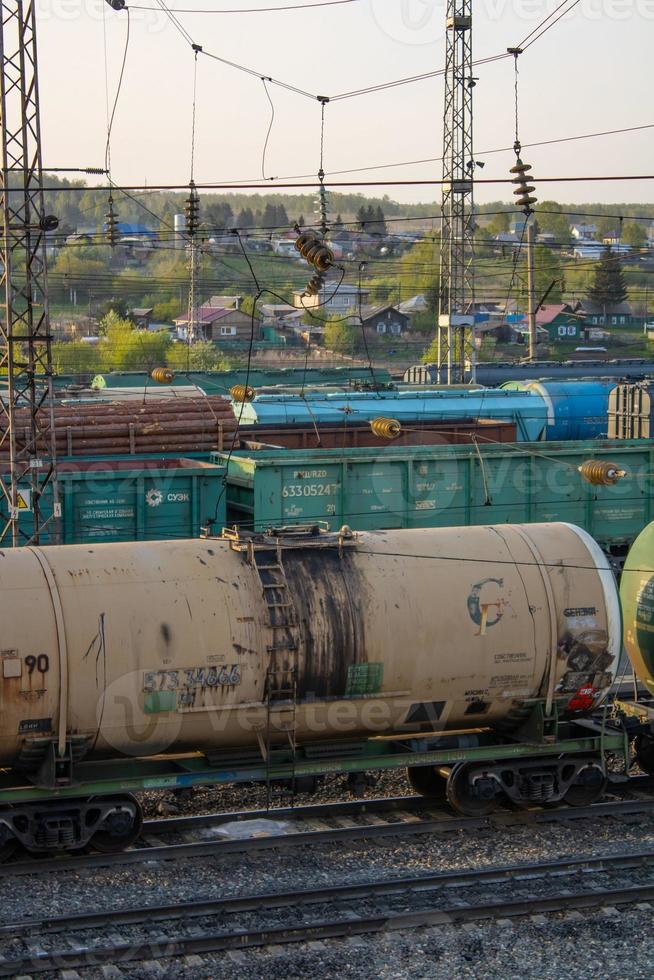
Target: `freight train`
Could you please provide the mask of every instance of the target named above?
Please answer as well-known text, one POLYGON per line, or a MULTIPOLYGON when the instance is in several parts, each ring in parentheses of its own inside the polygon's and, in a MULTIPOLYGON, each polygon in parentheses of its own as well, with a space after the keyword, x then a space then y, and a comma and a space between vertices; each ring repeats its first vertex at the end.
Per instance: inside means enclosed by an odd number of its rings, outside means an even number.
MULTIPOLYGON (((142 816, 134 791, 256 781, 306 788, 328 773, 359 774, 405 767, 416 790, 445 797, 462 814, 485 814, 506 800, 518 806, 558 802, 583 806, 603 796, 608 754, 626 755, 625 727, 601 708, 615 678, 623 641, 616 582, 598 545, 583 529, 561 523, 386 531, 326 533, 311 527, 194 540, 37 547, 0 551, 0 614, 3 624, 0 743, 0 856, 7 858, 19 844, 38 852, 93 846, 102 851, 124 848, 139 835, 142 816)), ((654 690, 654 678, 634 652, 651 633, 642 601, 642 632, 626 636, 634 666, 654 690)))

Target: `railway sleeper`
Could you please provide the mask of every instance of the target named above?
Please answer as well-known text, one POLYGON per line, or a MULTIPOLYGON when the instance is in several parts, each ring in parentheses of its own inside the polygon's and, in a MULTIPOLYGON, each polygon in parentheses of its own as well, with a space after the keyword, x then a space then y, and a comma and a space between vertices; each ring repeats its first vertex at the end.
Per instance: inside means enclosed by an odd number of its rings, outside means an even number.
POLYGON ((133 796, 127 794, 121 796, 53 801, 37 804, 18 804, 0 809, 0 861, 7 860, 20 845, 29 852, 40 854, 79 850, 89 845, 102 852, 120 851, 135 841, 141 831, 143 819, 141 806, 133 796))

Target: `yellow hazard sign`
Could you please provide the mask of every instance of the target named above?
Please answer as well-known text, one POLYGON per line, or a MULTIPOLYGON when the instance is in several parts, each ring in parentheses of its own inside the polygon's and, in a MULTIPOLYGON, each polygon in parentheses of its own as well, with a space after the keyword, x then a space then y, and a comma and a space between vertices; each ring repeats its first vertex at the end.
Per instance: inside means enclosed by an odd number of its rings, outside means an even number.
POLYGON ((13 518, 22 512, 30 512, 32 508, 31 490, 23 489, 18 489, 16 497, 16 506, 11 508, 13 518))

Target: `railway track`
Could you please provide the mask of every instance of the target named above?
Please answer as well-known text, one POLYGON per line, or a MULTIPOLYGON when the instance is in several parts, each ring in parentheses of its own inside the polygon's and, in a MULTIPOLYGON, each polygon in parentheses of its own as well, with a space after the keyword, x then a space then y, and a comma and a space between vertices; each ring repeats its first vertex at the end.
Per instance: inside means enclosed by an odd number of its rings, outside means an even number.
POLYGON ((116 853, 90 853, 43 858, 22 858, 0 866, 0 878, 53 872, 129 865, 157 861, 174 861, 207 856, 218 857, 232 854, 330 844, 334 845, 391 838, 489 830, 519 826, 601 818, 622 820, 654 813, 654 789, 650 777, 640 777, 625 783, 616 783, 611 792, 627 797, 581 807, 560 807, 548 809, 498 810, 487 816, 461 817, 440 801, 417 796, 362 800, 274 809, 269 811, 242 811, 146 821, 140 841, 129 849, 116 853), (267 822, 248 834, 247 823, 263 819, 267 822), (244 833, 239 834, 233 825, 243 825, 244 833))
POLYGON ((180 956, 205 954, 283 944, 440 925, 454 925, 497 918, 513 918, 578 909, 596 909, 604 905, 625 906, 654 899, 654 849, 638 852, 506 866, 468 869, 394 879, 168 905, 150 906, 23 920, 0 925, 0 935, 23 947, 0 960, 0 977, 180 956), (620 875, 644 873, 648 880, 626 885, 620 875), (66 943, 51 945, 51 938, 66 932, 74 936, 66 943), (116 928, 127 929, 126 941, 116 942, 116 928), (363 913, 354 917, 350 912, 354 901, 363 913), (597 882, 618 875, 618 881, 597 882), (533 895, 534 884, 538 889, 538 898, 533 895))

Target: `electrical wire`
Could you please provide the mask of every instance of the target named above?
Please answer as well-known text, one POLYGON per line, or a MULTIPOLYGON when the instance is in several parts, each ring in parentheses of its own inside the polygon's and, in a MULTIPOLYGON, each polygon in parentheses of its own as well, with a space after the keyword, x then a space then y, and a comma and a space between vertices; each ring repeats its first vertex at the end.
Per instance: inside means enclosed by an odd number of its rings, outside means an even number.
POLYGON ((127 18, 127 22, 125 42, 122 61, 117 88, 113 105, 107 128, 107 137, 105 151, 105 172, 109 177, 110 169, 110 144, 114 121, 117 108, 122 88, 130 41, 130 12, 128 7, 125 7, 127 18))
MULTIPOLYGON (((573 0, 573 2, 548 24, 535 36, 531 36, 536 32, 532 31, 526 39, 531 38, 525 45, 524 41, 521 45, 523 52, 527 50, 546 33, 559 21, 576 7, 581 0, 573 0)), ((565 5, 561 4, 552 14, 541 23, 544 24, 551 18, 555 12, 565 5)))
MULTIPOLYGON (((175 12, 181 14, 257 14, 271 12, 279 12, 293 10, 305 11, 311 9, 361 2, 363 0, 321 0, 315 2, 282 6, 251 8, 217 9, 175 8, 175 12)), ((156 7, 137 5, 130 4, 132 10, 157 10, 156 7)))
MULTIPOLYGON (((539 177, 539 183, 629 182, 654 180, 654 174, 610 174, 608 175, 578 175, 539 177)), ((330 182, 332 187, 354 188, 373 187, 397 187, 439 186, 448 182, 441 178, 415 179, 410 178, 402 180, 378 180, 330 182)), ((269 192, 270 184, 253 182, 235 185, 230 183, 205 181, 195 184, 199 190, 259 190, 264 189, 269 192)), ((187 185, 177 184, 131 184, 121 185, 116 189, 134 192, 183 191, 187 185)), ((92 188, 67 186, 61 187, 43 187, 43 193, 84 193, 90 190, 100 192, 109 190, 108 186, 100 185, 92 188)), ((280 182, 275 184, 275 188, 315 190, 318 185, 315 180, 311 182, 280 182)), ((474 183, 484 185, 495 185, 510 184, 510 179, 506 177, 496 178, 476 178, 474 183)))
POLYGON ((261 81, 270 106, 271 116, 267 130, 262 152, 261 169, 261 175, 263 180, 269 180, 273 181, 278 178, 273 177, 267 177, 265 171, 266 154, 270 137, 274 123, 275 117, 275 107, 266 83, 269 79, 262 76, 261 81))

